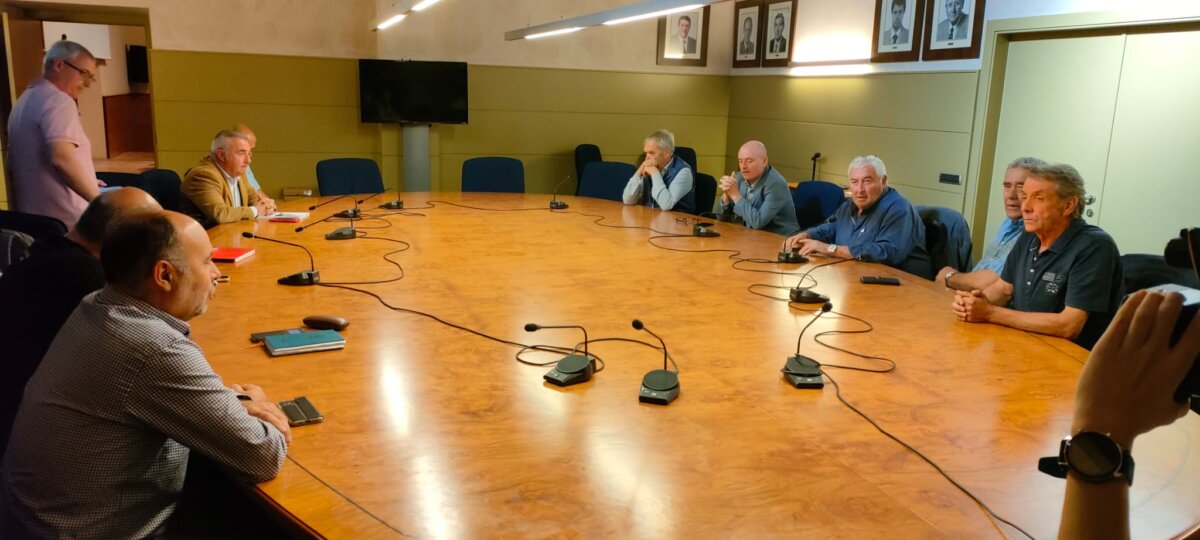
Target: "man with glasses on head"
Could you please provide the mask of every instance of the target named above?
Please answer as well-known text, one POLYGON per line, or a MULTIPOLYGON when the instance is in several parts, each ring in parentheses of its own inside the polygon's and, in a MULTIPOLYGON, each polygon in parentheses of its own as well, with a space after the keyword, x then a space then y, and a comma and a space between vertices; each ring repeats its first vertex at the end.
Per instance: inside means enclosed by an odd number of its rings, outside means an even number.
POLYGON ((784 250, 798 250, 801 255, 820 254, 835 258, 848 259, 852 258, 885 264, 928 279, 933 277, 931 258, 925 248, 925 228, 915 208, 896 189, 889 187, 885 163, 875 155, 854 157, 848 168, 851 196, 826 222, 790 237, 784 243, 784 250))
POLYGON ((80 44, 63 40, 53 44, 44 56, 42 76, 31 83, 13 106, 8 122, 9 154, 16 210, 57 218, 65 224, 75 224, 90 201, 98 196, 100 187, 91 158, 91 144, 81 125, 77 101, 82 93, 95 82, 96 58, 80 44))

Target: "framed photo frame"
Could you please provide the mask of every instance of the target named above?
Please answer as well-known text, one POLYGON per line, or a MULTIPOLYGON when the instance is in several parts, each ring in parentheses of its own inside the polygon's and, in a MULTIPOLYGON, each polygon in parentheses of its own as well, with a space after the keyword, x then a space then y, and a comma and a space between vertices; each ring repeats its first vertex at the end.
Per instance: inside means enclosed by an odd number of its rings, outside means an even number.
POLYGON ((922 33, 924 25, 925 0, 876 0, 874 29, 871 61, 876 63, 889 62, 915 61, 919 58, 922 33))
POLYGON ((796 0, 766 0, 762 20, 764 49, 762 67, 785 67, 790 64, 792 55, 794 38, 793 33, 796 9, 796 0))
POLYGON ((925 36, 922 52, 922 60, 968 59, 980 57, 985 0, 929 0, 926 11, 925 36))
POLYGON ((764 46, 762 37, 763 5, 762 0, 743 0, 735 3, 735 10, 733 40, 733 49, 734 53, 732 67, 737 68, 760 67, 764 46))
POLYGON ((670 14, 658 20, 657 65, 680 66, 706 66, 707 60, 709 5, 694 10, 670 14))

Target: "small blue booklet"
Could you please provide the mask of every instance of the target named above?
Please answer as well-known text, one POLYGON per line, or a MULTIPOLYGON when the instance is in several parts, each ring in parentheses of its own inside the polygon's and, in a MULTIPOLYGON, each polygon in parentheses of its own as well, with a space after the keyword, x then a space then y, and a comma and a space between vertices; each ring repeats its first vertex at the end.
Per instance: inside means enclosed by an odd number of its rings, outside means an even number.
POLYGON ((266 336, 264 340, 268 353, 272 356, 279 356, 319 351, 341 349, 345 347, 345 339, 335 330, 317 330, 313 331, 288 334, 278 334, 266 336))

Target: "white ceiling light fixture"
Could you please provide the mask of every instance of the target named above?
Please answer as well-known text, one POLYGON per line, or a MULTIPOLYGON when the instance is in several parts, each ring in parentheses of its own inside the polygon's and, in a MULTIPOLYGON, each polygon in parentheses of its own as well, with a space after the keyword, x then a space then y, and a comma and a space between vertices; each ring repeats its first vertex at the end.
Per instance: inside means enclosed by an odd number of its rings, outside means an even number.
POLYGON ((614 25, 639 20, 659 17, 667 14, 698 9, 720 0, 644 0, 635 3, 599 12, 578 16, 506 32, 505 39, 511 41, 529 38, 531 36, 546 37, 568 33, 562 30, 585 28, 602 25, 614 25))
POLYGON ((582 27, 572 27, 561 29, 541 33, 528 35, 523 38, 530 40, 567 34, 582 30, 582 27))
POLYGON ((385 10, 381 10, 382 15, 376 18, 371 27, 372 31, 384 30, 398 23, 414 12, 421 12, 439 1, 440 0, 399 0, 392 3, 391 7, 385 10))

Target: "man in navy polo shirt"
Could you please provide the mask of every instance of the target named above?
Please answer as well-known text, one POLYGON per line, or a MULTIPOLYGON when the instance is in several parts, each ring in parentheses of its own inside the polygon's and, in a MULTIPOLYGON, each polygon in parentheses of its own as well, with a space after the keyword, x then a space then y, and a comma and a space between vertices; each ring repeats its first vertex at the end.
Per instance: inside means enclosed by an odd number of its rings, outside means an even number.
POLYGON ((843 259, 853 258, 885 264, 930 279, 934 278, 931 259, 925 248, 926 239, 924 225, 914 207, 896 190, 888 186, 886 167, 881 159, 873 155, 854 157, 848 168, 851 196, 826 222, 790 237, 784 243, 784 250, 798 250, 801 255, 820 254, 843 259))
POLYGON ((1060 164, 1036 168, 1030 171, 1022 191, 1022 212, 1026 231, 1013 246, 999 279, 982 290, 958 291, 953 306, 956 316, 965 322, 988 322, 1069 339, 1089 350, 1107 327, 1124 294, 1123 274, 1117 247, 1111 237, 1102 230, 1083 221, 1084 182, 1078 171, 1070 165, 1060 164))

